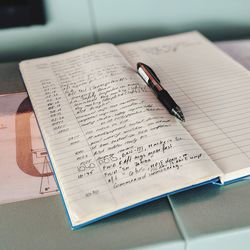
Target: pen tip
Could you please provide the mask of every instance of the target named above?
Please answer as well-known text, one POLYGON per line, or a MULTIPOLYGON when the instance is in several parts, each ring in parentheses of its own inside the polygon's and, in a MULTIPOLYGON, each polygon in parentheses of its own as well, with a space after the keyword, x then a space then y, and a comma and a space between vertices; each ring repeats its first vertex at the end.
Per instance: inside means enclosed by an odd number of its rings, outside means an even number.
POLYGON ((172 112, 174 116, 180 120, 180 121, 185 122, 185 118, 180 108, 178 106, 174 109, 172 109, 172 112))
POLYGON ((185 118, 182 116, 176 116, 180 121, 185 122, 185 118))

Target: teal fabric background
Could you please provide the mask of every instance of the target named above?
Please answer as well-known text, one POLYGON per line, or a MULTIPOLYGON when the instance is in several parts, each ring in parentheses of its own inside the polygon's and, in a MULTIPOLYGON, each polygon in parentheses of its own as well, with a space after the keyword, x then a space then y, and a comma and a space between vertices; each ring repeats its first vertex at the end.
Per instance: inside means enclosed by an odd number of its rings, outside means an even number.
POLYGON ((0 30, 0 61, 4 62, 54 54, 98 42, 105 42, 120 43, 167 35, 192 30, 198 30, 212 40, 223 40, 245 38, 250 37, 250 17, 249 13, 250 5, 250 1, 246 0, 191 0, 187 1, 183 0, 76 0, 72 1, 66 0, 45 0, 45 5, 47 17, 47 24, 28 27, 24 27, 5 29, 0 30))

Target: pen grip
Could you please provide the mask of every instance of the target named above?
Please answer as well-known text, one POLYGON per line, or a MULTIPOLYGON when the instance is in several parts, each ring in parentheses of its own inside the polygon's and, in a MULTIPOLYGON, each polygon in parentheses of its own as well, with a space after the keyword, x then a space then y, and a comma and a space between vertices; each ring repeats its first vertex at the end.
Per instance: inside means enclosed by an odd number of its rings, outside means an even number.
POLYGON ((178 106, 173 99, 166 90, 162 89, 164 90, 159 91, 157 94, 157 96, 160 102, 165 106, 168 111, 172 114, 172 109, 178 107, 178 106))

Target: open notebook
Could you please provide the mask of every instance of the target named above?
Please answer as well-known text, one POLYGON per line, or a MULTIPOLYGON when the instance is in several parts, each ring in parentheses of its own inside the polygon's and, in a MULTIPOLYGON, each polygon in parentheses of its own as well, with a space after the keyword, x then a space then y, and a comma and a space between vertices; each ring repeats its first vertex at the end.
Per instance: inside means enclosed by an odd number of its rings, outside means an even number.
POLYGON ((250 77, 248 71, 218 49, 197 31, 183 34, 115 46, 111 44, 101 44, 90 46, 59 55, 20 62, 20 69, 28 92, 46 145, 72 229, 76 229, 102 218, 171 193, 207 183, 226 183, 250 174, 250 116, 248 110, 250 106, 250 77), (182 124, 175 120, 165 109, 136 72, 136 64, 139 60, 152 67, 159 77, 163 86, 167 89, 181 108, 187 121, 182 124))

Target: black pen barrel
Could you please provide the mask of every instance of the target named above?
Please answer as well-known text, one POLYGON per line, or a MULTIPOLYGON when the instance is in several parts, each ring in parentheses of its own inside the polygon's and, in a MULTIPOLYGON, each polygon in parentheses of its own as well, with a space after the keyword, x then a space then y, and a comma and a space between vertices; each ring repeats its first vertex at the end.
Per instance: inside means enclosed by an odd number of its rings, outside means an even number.
POLYGON ((167 109, 171 114, 173 113, 172 110, 177 107, 178 107, 178 106, 173 99, 166 90, 162 90, 157 93, 157 96, 160 101, 167 109))

